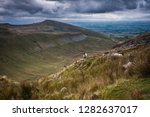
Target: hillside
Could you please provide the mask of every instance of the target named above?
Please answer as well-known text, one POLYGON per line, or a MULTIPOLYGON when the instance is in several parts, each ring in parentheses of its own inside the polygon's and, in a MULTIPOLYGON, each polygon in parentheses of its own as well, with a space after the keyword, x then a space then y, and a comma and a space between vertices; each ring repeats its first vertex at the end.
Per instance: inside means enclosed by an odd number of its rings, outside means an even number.
POLYGON ((116 48, 104 53, 96 54, 85 59, 78 60, 57 74, 51 75, 49 77, 38 80, 39 86, 39 95, 40 95, 39 99, 150 99, 150 45, 146 42, 149 42, 150 38, 149 39, 150 34, 144 34, 137 37, 122 44, 123 48, 121 49, 119 45, 115 46, 116 48), (115 53, 121 54, 119 55, 113 53, 115 53), (135 42, 140 42, 136 44, 135 42), (125 45, 128 43, 128 46, 125 45))
POLYGON ((5 75, 13 79, 18 80, 33 79, 37 79, 41 77, 49 74, 58 72, 60 70, 65 66, 69 65, 75 60, 82 57, 83 52, 94 53, 92 52, 104 50, 111 48, 114 44, 113 41, 98 33, 85 29, 67 24, 49 20, 47 20, 42 22, 33 24, 25 25, 0 24, 0 75, 5 75))
POLYGON ((137 100, 141 99, 143 100, 150 99, 150 48, 149 44, 145 44, 145 41, 141 40, 150 40, 148 33, 143 35, 139 36, 134 39, 128 41, 121 45, 123 48, 120 47, 120 45, 115 46, 115 48, 103 53, 101 52, 83 59, 79 59, 65 68, 59 72, 54 74, 45 76, 37 80, 31 81, 22 82, 18 82, 11 80, 5 76, 0 76, 0 83, 4 85, 0 89, 0 95, 1 99, 93 99, 91 100, 100 99, 131 99, 137 100), (126 46, 126 44, 130 45, 131 42, 136 42, 139 40, 139 37, 144 37, 140 40, 144 43, 137 44, 135 43, 134 46, 126 46), (5 88, 5 92, 1 92, 4 90, 5 88))

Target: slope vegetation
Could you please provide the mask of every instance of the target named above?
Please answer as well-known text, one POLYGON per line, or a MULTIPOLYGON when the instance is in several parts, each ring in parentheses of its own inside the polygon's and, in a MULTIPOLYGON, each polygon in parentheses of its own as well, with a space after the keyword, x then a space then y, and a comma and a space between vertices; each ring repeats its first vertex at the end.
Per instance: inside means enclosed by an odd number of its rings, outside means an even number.
POLYGON ((142 46, 137 48, 121 51, 125 54, 124 55, 123 57, 115 57, 100 55, 96 55, 77 62, 67 68, 66 70, 52 76, 45 78, 39 80, 40 87, 42 98, 40 99, 96 99, 150 99, 150 64, 150 47, 148 46, 142 46), (132 65, 128 67, 130 68, 125 69, 123 66, 130 62, 127 61, 132 61, 132 65))
MULTIPOLYGON (((0 82, 4 85, 0 89, 1 93, 1 99, 150 99, 150 46, 147 44, 139 44, 132 46, 126 46, 122 44, 123 48, 119 47, 104 53, 95 54, 83 59, 79 59, 72 64, 71 64, 58 73, 46 76, 34 81, 18 82, 12 81, 14 80, 10 80, 5 76, 1 76, 0 82), (5 88, 6 92, 2 92, 5 88), (9 87, 7 87, 8 85, 9 83, 9 87)), ((149 35, 145 35, 146 38, 149 35)), ((136 38, 134 41, 138 40, 136 38)), ((130 41, 127 42, 130 44, 130 41)))

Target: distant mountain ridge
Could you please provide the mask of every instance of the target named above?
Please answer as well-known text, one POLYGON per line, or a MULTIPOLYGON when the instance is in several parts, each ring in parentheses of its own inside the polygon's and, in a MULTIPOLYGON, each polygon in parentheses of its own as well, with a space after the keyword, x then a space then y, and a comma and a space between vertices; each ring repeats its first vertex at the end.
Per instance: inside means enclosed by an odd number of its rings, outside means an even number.
POLYGON ((79 32, 77 33, 81 33, 92 36, 92 35, 99 36, 100 34, 96 32, 86 29, 76 26, 75 26, 68 24, 56 21, 50 20, 45 20, 45 21, 37 23, 22 25, 14 25, 6 23, 7 24, 0 24, 0 30, 5 29, 6 29, 13 32, 24 33, 65 33, 70 32, 75 33, 79 32))

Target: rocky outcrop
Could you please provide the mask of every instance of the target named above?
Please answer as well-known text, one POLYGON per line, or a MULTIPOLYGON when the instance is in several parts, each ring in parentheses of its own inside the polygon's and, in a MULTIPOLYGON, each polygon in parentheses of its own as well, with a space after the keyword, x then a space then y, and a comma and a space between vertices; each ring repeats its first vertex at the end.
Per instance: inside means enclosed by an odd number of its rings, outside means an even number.
POLYGON ((145 33, 147 34, 140 35, 135 38, 131 40, 129 40, 125 42, 119 44, 113 47, 113 49, 123 49, 133 47, 140 45, 150 45, 150 33, 145 33))

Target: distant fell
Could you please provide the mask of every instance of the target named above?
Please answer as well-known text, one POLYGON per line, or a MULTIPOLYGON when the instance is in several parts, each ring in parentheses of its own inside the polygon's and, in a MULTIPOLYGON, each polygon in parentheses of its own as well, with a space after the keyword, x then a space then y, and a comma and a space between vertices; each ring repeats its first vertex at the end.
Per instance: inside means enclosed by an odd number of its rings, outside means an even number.
POLYGON ((22 25, 17 25, 7 24, 9 23, 2 24, 0 25, 0 29, 4 29, 4 27, 6 31, 6 29, 13 32, 24 33, 60 33, 73 32, 71 33, 75 32, 79 32, 90 36, 96 35, 94 36, 104 36, 99 34, 101 33, 99 33, 86 29, 76 26, 75 26, 61 22, 50 20, 45 20, 45 21, 37 23, 22 25))

